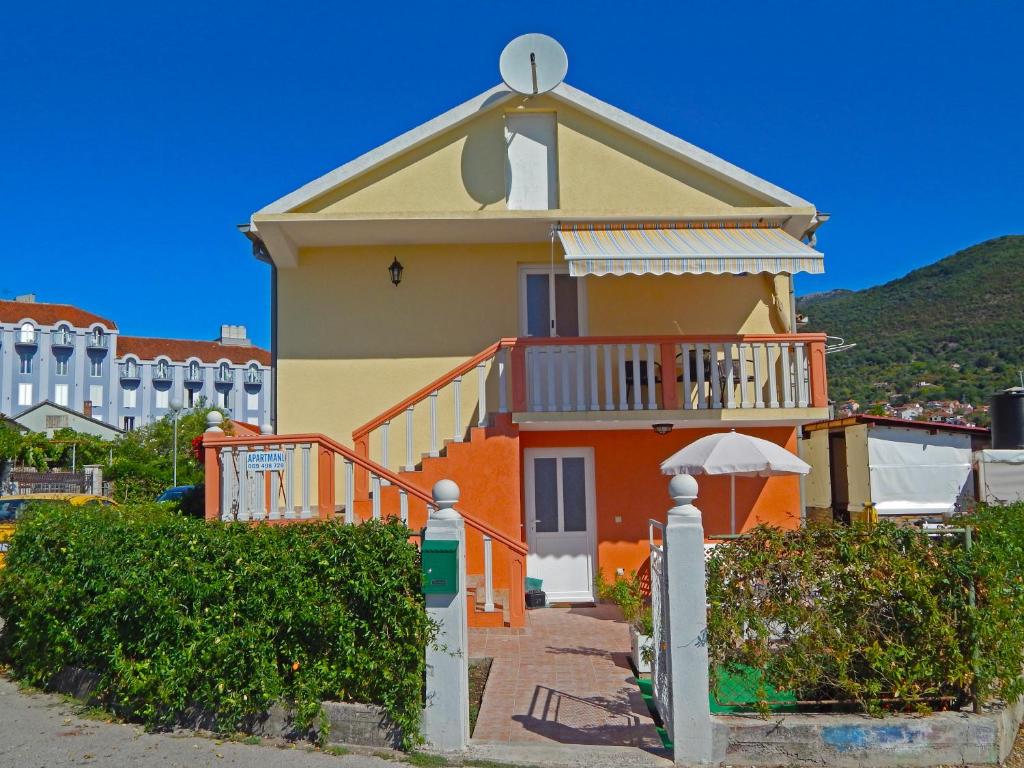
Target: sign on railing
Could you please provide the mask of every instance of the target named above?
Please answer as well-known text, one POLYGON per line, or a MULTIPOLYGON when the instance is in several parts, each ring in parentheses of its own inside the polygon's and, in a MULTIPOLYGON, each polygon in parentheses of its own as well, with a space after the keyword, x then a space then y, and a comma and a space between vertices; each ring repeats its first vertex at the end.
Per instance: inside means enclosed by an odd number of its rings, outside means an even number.
POLYGON ((269 451, 257 451, 249 452, 246 456, 246 470, 250 472, 275 472, 284 471, 286 465, 285 452, 282 450, 271 450, 269 451))

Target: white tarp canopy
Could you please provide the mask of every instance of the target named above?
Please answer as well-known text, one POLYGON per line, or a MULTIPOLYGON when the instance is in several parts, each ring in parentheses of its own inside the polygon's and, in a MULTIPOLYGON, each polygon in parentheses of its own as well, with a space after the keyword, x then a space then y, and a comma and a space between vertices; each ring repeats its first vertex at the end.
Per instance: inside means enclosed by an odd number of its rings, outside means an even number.
POLYGON ((868 458, 871 501, 878 515, 948 514, 954 511, 962 497, 971 493, 971 435, 946 432, 932 434, 920 429, 873 426, 868 430, 868 458))
POLYGON ((733 431, 706 435, 680 450, 661 463, 661 472, 666 475, 687 474, 729 475, 731 479, 731 533, 736 533, 735 496, 735 477, 764 477, 784 475, 806 475, 811 469, 810 465, 781 446, 766 440, 733 431))
POLYGON ((1024 450, 998 450, 988 449, 979 451, 975 455, 979 473, 979 500, 989 504, 1006 504, 1024 500, 1024 450))

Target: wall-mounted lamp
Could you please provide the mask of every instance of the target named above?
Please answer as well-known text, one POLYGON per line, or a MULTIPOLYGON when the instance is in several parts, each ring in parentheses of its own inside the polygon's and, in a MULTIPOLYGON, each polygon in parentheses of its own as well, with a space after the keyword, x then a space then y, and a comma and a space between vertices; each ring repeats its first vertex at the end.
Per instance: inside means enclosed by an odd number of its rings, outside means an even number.
POLYGON ((401 281, 402 275, 404 268, 402 264, 398 260, 396 256, 388 269, 391 281, 397 287, 401 281))
POLYGON ((673 429, 673 424, 669 423, 657 423, 652 425, 652 427, 656 434, 661 435, 666 435, 670 433, 673 429))

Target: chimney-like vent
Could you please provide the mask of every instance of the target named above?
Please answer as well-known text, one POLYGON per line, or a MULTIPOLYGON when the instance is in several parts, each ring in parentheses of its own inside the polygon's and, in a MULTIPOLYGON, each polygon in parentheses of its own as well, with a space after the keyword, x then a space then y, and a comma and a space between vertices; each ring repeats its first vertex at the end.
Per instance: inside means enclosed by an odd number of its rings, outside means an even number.
POLYGON ((219 343, 226 345, 243 346, 251 346, 251 343, 247 336, 247 330, 245 325, 221 325, 221 329, 220 338, 218 339, 219 343))
POLYGON ((22 294, 15 297, 15 302, 26 303, 35 303, 36 299, 36 296, 33 292, 28 294, 22 294))
POLYGON ((83 414, 87 417, 92 417, 92 402, 88 400, 83 402, 83 414))

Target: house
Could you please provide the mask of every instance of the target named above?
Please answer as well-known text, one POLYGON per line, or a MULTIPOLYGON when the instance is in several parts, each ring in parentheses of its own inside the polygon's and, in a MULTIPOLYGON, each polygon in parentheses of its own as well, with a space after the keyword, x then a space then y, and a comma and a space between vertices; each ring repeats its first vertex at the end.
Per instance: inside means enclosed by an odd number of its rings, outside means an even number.
MULTIPOLYGON (((710 432, 736 429, 796 450, 798 426, 828 417, 823 334, 796 333, 792 274, 823 271, 823 256, 813 248, 816 228, 828 218, 811 203, 565 83, 542 95, 525 95, 498 85, 259 209, 245 229, 257 257, 273 265, 273 359, 279 388, 273 421, 281 444, 306 452, 271 495, 276 499, 294 484, 285 512, 301 507, 299 485, 341 501, 335 511, 357 516, 407 514, 414 527, 423 523, 408 506, 438 478, 453 478, 463 491, 459 509, 477 533, 467 544, 471 574, 480 574, 492 545, 496 562, 521 544, 528 576, 542 579, 550 601, 592 601, 595 574, 643 569, 648 557, 649 519, 663 519, 670 502, 658 464, 679 448, 710 432), (348 445, 367 465, 341 452, 348 445)), ((802 517, 799 480, 781 477, 738 483, 738 516, 744 530, 762 521, 797 527, 802 517)), ((709 534, 728 532, 729 479, 705 477, 698 502, 709 534)), ((230 442, 213 442, 225 481, 232 481, 230 442)), ((208 479, 208 506, 234 517, 208 479)), ((503 574, 495 565, 497 586, 518 590, 503 574)), ((264 494, 264 485, 248 482, 244 492, 264 494)))
POLYGON ((809 519, 820 521, 850 521, 873 513, 880 517, 916 520, 924 518, 938 520, 964 507, 965 500, 974 498, 974 480, 972 472, 972 452, 986 446, 990 437, 989 429, 940 422, 908 421, 879 416, 857 415, 852 417, 822 421, 804 426, 800 454, 813 467, 805 480, 804 490, 809 519))
MULTIPOLYGON (((12 420, 28 431, 36 433, 42 433, 51 438, 57 430, 70 429, 78 432, 97 436, 105 440, 112 440, 123 434, 122 430, 92 417, 88 412, 79 412, 47 400, 23 410, 12 420)), ((86 402, 87 409, 91 406, 86 402)))
POLYGON ((217 341, 200 341, 128 336, 123 335, 114 321, 70 305, 38 302, 31 293, 10 301, 0 301, 0 410, 15 416, 45 400, 76 413, 89 412, 92 418, 125 432, 165 416, 176 399, 189 408, 201 400, 228 409, 237 419, 261 425, 269 421, 272 400, 269 352, 251 345, 244 326, 223 325, 217 341))

